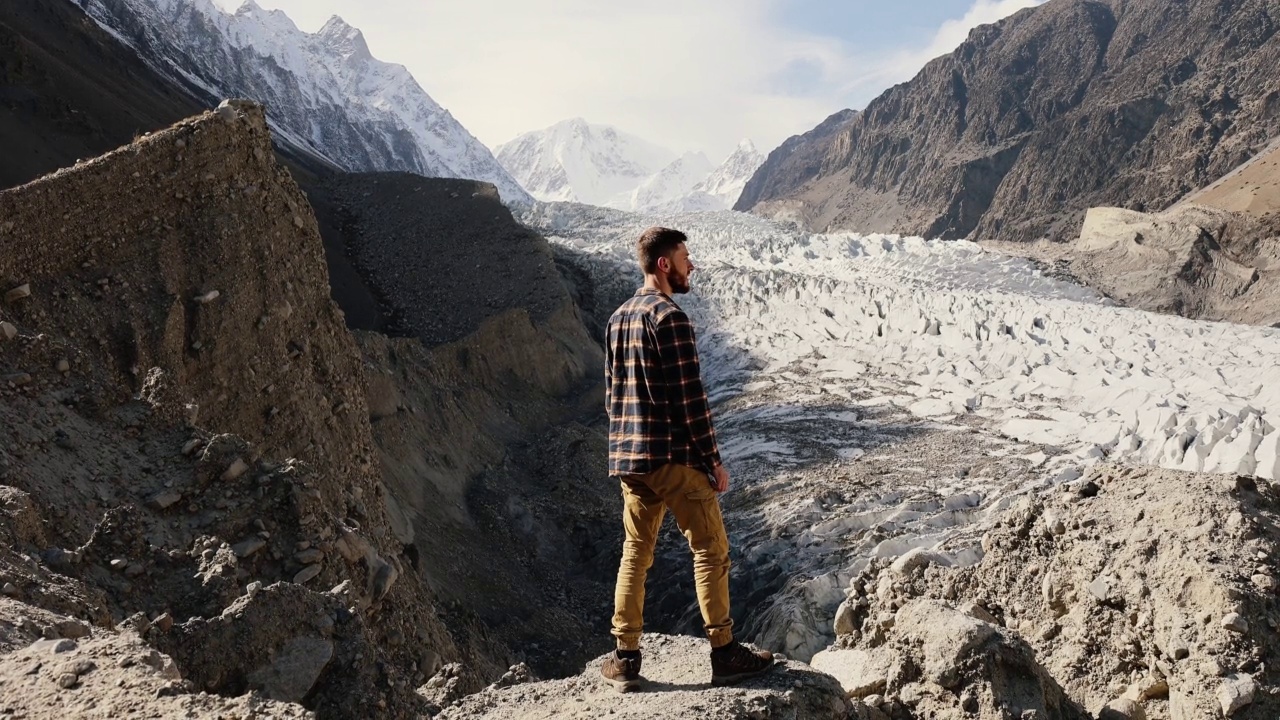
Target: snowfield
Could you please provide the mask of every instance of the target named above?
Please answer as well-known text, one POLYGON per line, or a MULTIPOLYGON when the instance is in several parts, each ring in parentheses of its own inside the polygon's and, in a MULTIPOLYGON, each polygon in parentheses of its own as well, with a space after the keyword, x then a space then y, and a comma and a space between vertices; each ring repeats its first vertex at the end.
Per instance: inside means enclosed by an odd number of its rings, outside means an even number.
POLYGON ((871 557, 895 557, 915 547, 947 547, 958 562, 973 562, 982 551, 956 538, 1018 493, 1078 479, 1084 467, 1102 460, 1280 479, 1280 330, 1182 319, 1118 307, 1085 287, 1046 275, 1029 261, 988 252, 976 244, 879 235, 809 234, 775 222, 735 212, 643 216, 566 204, 538 205, 523 218, 556 243, 575 249, 602 284, 634 286, 633 242, 643 228, 658 223, 686 231, 696 266, 692 293, 676 299, 694 317, 724 453, 738 489, 724 497, 731 533, 743 554, 736 572, 779 575, 770 606, 752 611, 747 627, 760 640, 805 660, 830 640, 832 615, 851 576, 871 557))

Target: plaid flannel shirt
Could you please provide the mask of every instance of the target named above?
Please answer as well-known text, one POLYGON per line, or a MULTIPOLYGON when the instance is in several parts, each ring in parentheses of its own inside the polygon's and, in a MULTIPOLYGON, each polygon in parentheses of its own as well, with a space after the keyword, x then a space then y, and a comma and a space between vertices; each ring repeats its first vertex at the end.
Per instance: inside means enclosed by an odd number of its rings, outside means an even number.
POLYGON ((606 355, 606 409, 609 419, 609 471, 611 476, 649 473, 666 464, 681 464, 708 472, 721 462, 708 401, 702 384, 694 331, 689 318, 669 296, 655 289, 643 288, 616 310, 608 321, 606 355))

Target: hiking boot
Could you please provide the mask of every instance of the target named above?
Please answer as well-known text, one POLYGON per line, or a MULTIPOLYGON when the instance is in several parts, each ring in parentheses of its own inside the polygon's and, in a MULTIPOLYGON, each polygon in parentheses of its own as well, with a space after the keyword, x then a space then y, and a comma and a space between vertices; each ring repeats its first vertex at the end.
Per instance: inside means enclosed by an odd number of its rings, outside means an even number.
POLYGON ((729 645, 711 651, 712 684, 717 686, 735 683, 744 679, 765 673, 774 665, 775 661, 772 653, 764 650, 755 651, 733 640, 729 645))
POLYGON ((623 693, 639 689, 641 684, 641 657, 625 658, 619 656, 616 651, 605 658, 601 667, 601 674, 604 680, 623 693))

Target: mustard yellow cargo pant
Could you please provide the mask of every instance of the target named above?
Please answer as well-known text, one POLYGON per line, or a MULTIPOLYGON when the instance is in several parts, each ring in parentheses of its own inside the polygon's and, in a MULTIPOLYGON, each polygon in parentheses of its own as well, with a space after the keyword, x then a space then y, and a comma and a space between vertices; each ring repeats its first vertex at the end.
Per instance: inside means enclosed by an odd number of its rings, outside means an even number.
POLYGON ((671 511, 693 554, 696 593, 708 636, 714 649, 726 645, 733 640, 728 580, 730 566, 728 541, 717 496, 705 473, 683 465, 669 464, 647 474, 621 477, 625 538, 616 587, 612 632, 621 650, 638 650, 642 633, 646 573, 652 565, 657 538, 666 510, 671 511))

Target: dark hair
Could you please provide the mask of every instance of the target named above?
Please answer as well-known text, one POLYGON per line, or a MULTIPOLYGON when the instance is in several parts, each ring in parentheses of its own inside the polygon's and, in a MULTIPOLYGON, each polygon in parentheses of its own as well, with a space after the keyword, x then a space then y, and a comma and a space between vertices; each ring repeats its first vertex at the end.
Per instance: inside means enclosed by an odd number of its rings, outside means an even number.
POLYGON ((665 227, 653 226, 644 231, 637 242, 637 255, 639 263, 644 273, 651 274, 656 273, 658 258, 669 256, 680 244, 687 242, 687 237, 683 232, 665 227))

